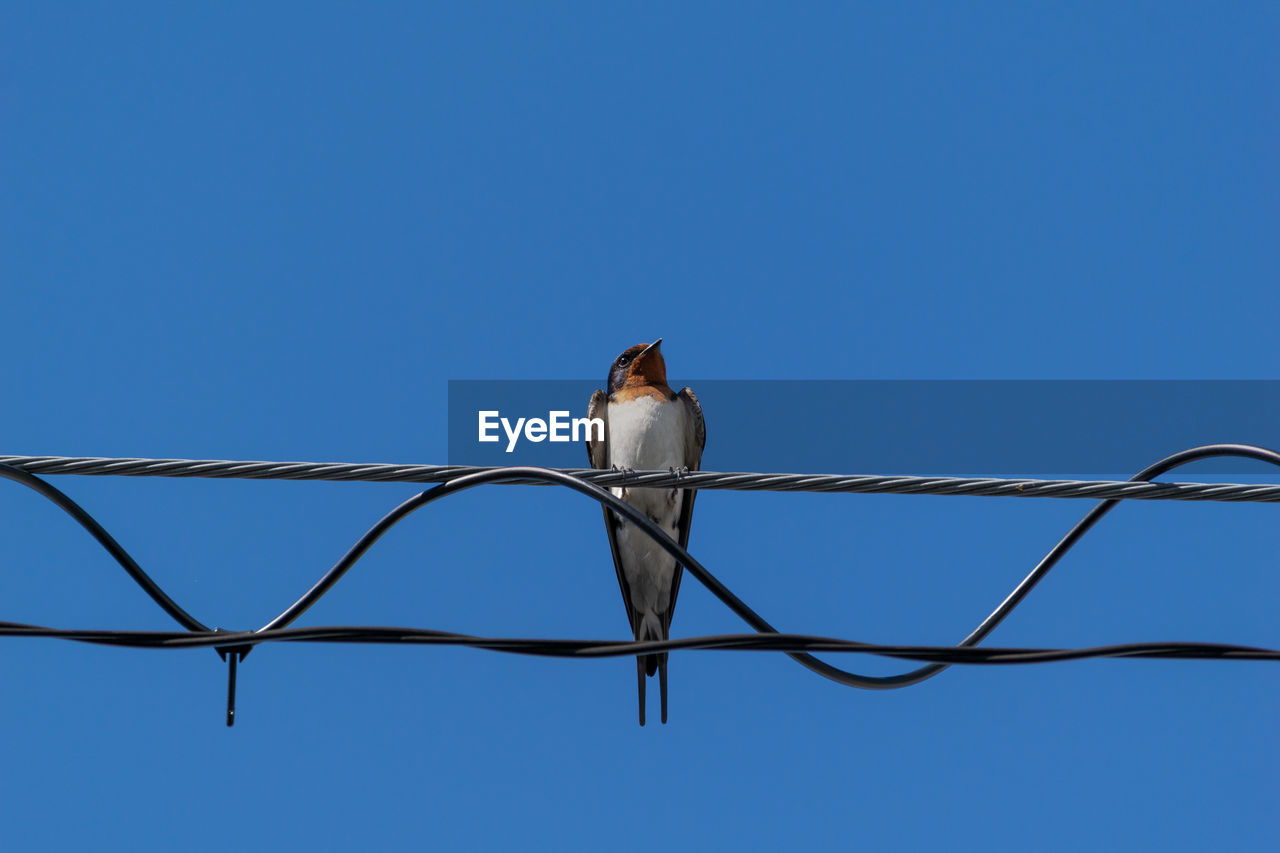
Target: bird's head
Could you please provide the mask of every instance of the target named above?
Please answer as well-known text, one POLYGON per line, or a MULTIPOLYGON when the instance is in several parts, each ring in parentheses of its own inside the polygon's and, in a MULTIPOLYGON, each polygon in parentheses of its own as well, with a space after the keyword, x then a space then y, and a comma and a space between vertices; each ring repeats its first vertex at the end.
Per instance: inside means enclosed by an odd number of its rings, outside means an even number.
POLYGON ((611 394, 620 389, 628 386, 651 385, 666 385, 666 373, 665 362, 660 350, 661 338, 649 344, 640 344, 630 347, 613 361, 608 378, 607 393, 611 394))

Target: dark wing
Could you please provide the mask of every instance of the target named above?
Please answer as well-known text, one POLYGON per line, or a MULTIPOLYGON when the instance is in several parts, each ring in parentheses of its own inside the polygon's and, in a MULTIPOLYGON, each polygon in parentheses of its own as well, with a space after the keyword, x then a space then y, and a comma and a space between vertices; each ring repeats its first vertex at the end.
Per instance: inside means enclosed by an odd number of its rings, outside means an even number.
POLYGON ((588 419, 600 418, 605 424, 605 436, 599 440, 593 439, 593 431, 588 427, 587 434, 587 446, 589 463, 592 468, 601 469, 609 467, 608 459, 607 438, 608 433, 607 422, 607 394, 602 390, 596 389, 589 400, 588 419))
MULTIPOLYGON (((705 424, 700 403, 692 390, 686 386, 675 398, 685 406, 687 436, 685 466, 690 470, 700 470, 702 452, 705 446, 705 424)), ((691 527, 691 522, 696 490, 684 490, 681 511, 677 526, 678 543, 687 550, 691 527)), ((664 623, 664 634, 669 636, 669 627, 684 566, 678 564, 673 575, 671 590, 671 603, 666 612, 664 623)))
MULTIPOLYGON (((604 439, 593 440, 591 428, 587 430, 587 444, 589 463, 592 468, 601 469, 609 469, 608 436, 608 399, 605 391, 597 389, 589 401, 588 418, 600 418, 605 424, 604 439)), ((633 630, 633 637, 637 628, 636 616, 632 608, 630 590, 626 580, 618 550, 616 527, 621 521, 606 507, 602 506, 611 552, 629 622, 633 630)))
POLYGON ((697 397, 691 389, 686 386, 675 398, 685 405, 687 417, 686 421, 687 437, 686 446, 688 450, 686 455, 685 464, 690 470, 700 470, 700 462, 706 439, 705 424, 701 407, 697 397))

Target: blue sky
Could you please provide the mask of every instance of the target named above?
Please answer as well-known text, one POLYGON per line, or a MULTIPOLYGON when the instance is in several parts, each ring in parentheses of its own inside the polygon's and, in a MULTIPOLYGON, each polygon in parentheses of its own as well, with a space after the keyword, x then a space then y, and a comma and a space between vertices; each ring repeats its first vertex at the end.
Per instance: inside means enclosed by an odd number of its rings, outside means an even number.
MULTIPOLYGON (((661 335, 673 379, 1277 378, 1277 8, 1272 4, 1106 3, 1082 4, 549 4, 5 5, 0 20, 0 270, 6 319, 0 345, 7 398, 0 453, 444 462, 448 379, 599 379, 622 348, 661 335)), ((131 651, 5 639, 0 836, 15 849, 291 847, 617 849, 781 848, 1255 849, 1275 840, 1275 668, 1251 663, 1105 661, 1022 668, 955 669, 908 691, 860 693, 820 680, 781 656, 686 652, 671 660, 671 725, 636 727, 632 662, 531 660, 466 650, 325 646, 261 648, 241 668, 239 723, 222 726, 225 668, 212 652, 131 651)), ((871 641, 949 643, 964 635, 1089 507, 1082 501, 718 493, 699 496, 691 550, 778 627, 871 641)), ((503 635, 613 637, 627 632, 598 508, 560 490, 492 487, 452 497, 398 527, 304 619, 309 624, 389 624, 503 635)), ((1149 503, 1120 506, 992 637, 1002 645, 1073 645, 1177 638, 1277 645, 1274 506, 1149 503)), ((289 605, 380 515, 416 490, 400 485, 59 478, 54 481, 95 514, 182 605, 211 625, 254 628, 289 605)), ((0 619, 73 627, 168 629, 173 625, 68 518, 12 484, 0 489, 0 619)), ((672 631, 683 636, 741 629, 710 594, 686 580, 672 631)), ((895 664, 849 660, 868 672, 897 672, 895 664)), ((720 422, 707 410, 710 461, 720 422)))

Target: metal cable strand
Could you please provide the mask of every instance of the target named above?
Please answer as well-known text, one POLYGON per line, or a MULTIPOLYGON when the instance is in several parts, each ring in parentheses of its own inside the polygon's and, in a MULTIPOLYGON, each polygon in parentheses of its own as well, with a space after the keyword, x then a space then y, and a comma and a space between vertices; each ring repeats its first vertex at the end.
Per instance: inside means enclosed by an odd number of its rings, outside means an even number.
MULTIPOLYGON (((986 478, 695 471, 681 474, 664 471, 617 472, 606 469, 551 469, 606 488, 625 484, 632 487, 677 485, 704 490, 730 490, 831 493, 875 493, 1058 498, 1248 502, 1280 502, 1280 484, 1159 483, 1142 481, 1098 481, 986 478)), ((441 483, 466 475, 507 469, 475 466, 248 461, 0 455, 0 463, 34 474, 49 475, 58 474, 183 477, 230 479, 389 482, 428 484, 441 483)), ((543 483, 529 480, 507 479, 502 482, 527 485, 543 483)))

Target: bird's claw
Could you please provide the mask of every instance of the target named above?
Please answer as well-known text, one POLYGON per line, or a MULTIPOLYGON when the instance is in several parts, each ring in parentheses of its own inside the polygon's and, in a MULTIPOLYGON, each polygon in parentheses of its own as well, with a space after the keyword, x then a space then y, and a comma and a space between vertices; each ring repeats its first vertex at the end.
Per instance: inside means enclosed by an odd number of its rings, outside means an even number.
POLYGON ((625 486, 626 478, 634 474, 635 470, 630 467, 620 467, 616 465, 610 466, 614 472, 623 474, 623 483, 625 484, 620 487, 622 499, 626 500, 629 495, 629 489, 625 486))

